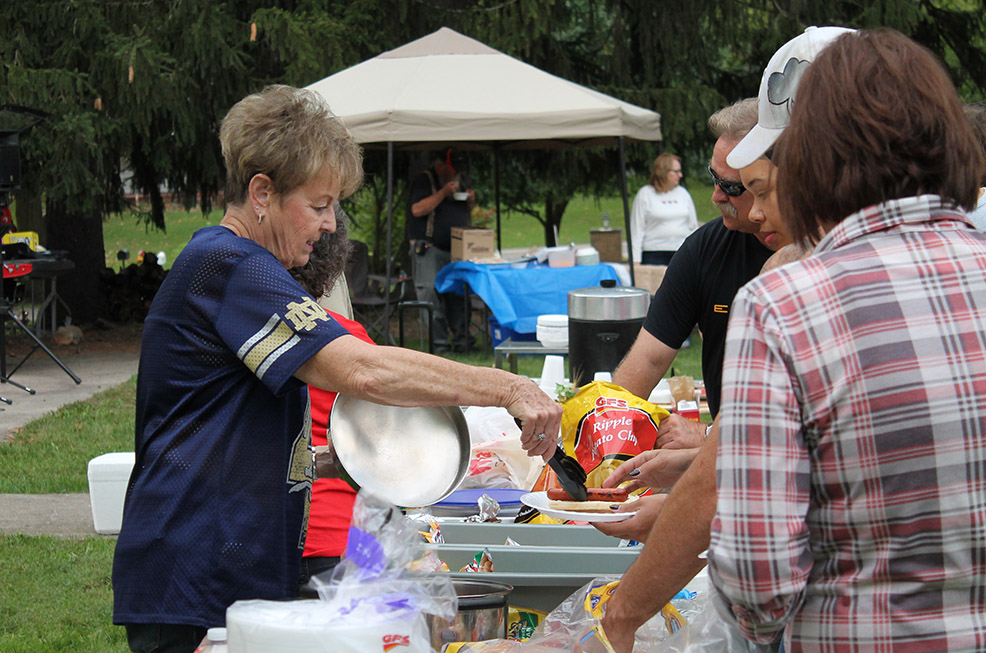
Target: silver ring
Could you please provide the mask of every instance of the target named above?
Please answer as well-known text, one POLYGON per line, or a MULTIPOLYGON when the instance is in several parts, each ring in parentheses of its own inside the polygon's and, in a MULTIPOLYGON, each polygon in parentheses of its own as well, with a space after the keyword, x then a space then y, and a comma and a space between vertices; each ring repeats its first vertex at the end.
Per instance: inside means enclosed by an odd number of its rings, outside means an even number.
POLYGON ((540 441, 544 441, 546 438, 546 434, 544 433, 537 433, 535 437, 540 441))

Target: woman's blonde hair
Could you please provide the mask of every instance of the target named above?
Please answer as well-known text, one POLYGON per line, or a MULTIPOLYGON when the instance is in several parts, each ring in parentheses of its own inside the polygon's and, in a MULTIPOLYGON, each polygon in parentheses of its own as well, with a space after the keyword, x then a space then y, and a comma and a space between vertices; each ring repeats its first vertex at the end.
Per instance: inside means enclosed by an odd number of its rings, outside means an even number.
POLYGON ((669 178, 669 174, 672 169, 674 162, 680 162, 680 157, 669 153, 661 153, 655 160, 652 167, 652 171, 648 182, 659 192, 669 192, 672 188, 669 178))
POLYGON ((231 108, 223 120, 220 129, 220 140, 227 173, 225 200, 228 205, 238 206, 246 202, 250 180, 258 173, 271 177, 275 193, 283 195, 309 182, 325 169, 337 178, 340 186, 340 199, 349 196, 359 188, 363 180, 362 150, 340 120, 332 113, 324 99, 317 93, 284 85, 274 85, 244 98, 231 108))

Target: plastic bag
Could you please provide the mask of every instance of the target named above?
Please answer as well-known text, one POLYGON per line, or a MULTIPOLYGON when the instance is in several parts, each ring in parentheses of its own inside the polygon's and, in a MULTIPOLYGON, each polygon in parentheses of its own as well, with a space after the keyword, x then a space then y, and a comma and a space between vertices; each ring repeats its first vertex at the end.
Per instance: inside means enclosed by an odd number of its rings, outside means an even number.
POLYGON ((427 562, 436 555, 426 547, 417 524, 405 518, 398 508, 360 489, 355 502, 345 555, 327 579, 324 575, 315 575, 311 581, 322 600, 328 602, 327 609, 349 612, 362 602, 371 602, 383 613, 390 609, 395 596, 404 595, 400 607, 411 607, 419 611, 450 619, 456 614, 458 606, 457 598, 450 576, 440 573, 419 573, 415 570, 430 571, 441 567, 440 561, 427 562))
POLYGON ((433 650, 425 613, 451 620, 457 614, 458 600, 449 574, 433 572, 442 564, 426 547, 416 524, 406 519, 397 508, 361 490, 356 497, 345 557, 333 572, 314 576, 311 581, 318 592, 320 601, 237 601, 226 610, 230 650, 273 650, 322 651, 326 642, 332 642, 335 653, 354 653, 398 647, 406 653, 428 653, 433 650))
POLYGON ((464 413, 469 429, 472 449, 468 473, 458 489, 483 488, 508 488, 525 489, 530 487, 543 465, 543 461, 529 457, 520 444, 520 431, 509 412, 500 407, 468 407, 464 413))
POLYGON ((663 642, 655 649, 654 653, 717 653, 721 651, 757 653, 770 653, 779 649, 780 641, 770 645, 760 645, 751 642, 742 637, 738 630, 721 618, 713 600, 706 600, 690 619, 688 624, 674 635, 663 642))
MULTIPOLYGON (((571 595, 543 619, 527 642, 512 642, 508 640, 493 640, 462 645, 455 649, 446 647, 446 651, 461 653, 543 653, 575 650, 604 653, 612 650, 600 635, 599 624, 610 596, 618 589, 619 578, 614 576, 604 576, 595 579, 571 595)), ((663 647, 675 634, 684 630, 686 622, 683 613, 697 614, 704 613, 707 598, 705 593, 689 593, 675 598, 656 615, 637 630, 633 649, 634 653, 663 653, 671 650, 663 647)), ((733 650, 727 648, 709 650, 733 650)))

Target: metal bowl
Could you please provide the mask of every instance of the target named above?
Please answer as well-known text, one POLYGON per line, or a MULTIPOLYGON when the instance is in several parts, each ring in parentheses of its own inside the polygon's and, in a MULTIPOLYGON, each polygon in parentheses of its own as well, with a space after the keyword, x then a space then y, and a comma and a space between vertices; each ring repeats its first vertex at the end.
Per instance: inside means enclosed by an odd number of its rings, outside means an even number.
POLYGON ((352 398, 339 394, 335 400, 329 419, 331 439, 343 475, 357 488, 363 488, 382 499, 401 507, 428 506, 445 498, 460 484, 467 472, 471 451, 471 445, 467 423, 460 407, 393 407, 352 398))

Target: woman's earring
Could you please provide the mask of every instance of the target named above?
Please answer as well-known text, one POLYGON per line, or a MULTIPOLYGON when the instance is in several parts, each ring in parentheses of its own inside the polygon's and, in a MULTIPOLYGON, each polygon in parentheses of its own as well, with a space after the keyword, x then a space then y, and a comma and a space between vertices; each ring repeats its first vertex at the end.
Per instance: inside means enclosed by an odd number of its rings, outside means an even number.
POLYGON ((255 207, 255 209, 258 215, 258 225, 262 223, 264 216, 261 207, 257 206, 259 207, 255 207))

